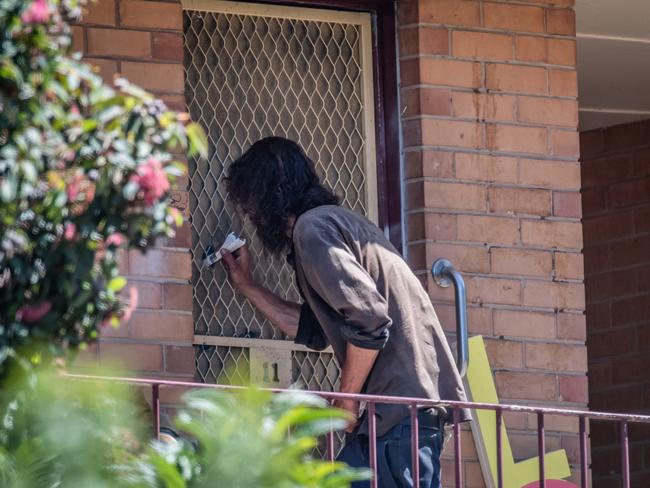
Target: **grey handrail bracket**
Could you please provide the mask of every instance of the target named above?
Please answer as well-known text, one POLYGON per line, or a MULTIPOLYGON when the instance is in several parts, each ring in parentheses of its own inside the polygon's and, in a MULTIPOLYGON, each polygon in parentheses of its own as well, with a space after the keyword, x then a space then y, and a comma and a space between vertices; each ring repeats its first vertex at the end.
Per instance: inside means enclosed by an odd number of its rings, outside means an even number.
POLYGON ((432 267, 432 273, 434 281, 440 286, 444 288, 454 285, 455 297, 456 322, 457 338, 457 366, 461 377, 465 377, 469 361, 468 339, 467 308, 466 289, 464 280, 461 274, 453 265, 449 260, 441 258, 435 261, 432 267))

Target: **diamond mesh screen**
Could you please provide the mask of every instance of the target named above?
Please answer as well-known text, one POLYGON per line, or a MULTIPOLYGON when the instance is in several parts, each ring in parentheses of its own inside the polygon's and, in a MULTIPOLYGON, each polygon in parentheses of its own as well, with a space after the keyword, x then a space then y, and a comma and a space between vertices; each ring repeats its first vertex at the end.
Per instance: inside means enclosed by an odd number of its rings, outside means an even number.
MULTIPOLYGON (((208 161, 190 161, 190 196, 192 235, 195 331, 197 335, 271 339, 286 339, 246 301, 236 295, 220 265, 214 270, 201 269, 201 256, 209 243, 221 243, 230 230, 240 232, 250 239, 255 266, 253 272, 258 281, 282 296, 295 301, 299 299, 292 272, 283 259, 266 255, 252 228, 240 220, 227 204, 223 178, 230 163, 259 138, 274 135, 285 136, 298 142, 315 162, 326 183, 342 197, 346 206, 372 217, 376 209, 374 177, 367 169, 375 166, 368 149, 375 141, 366 129, 372 106, 365 107, 367 79, 372 73, 365 69, 363 35, 369 35, 357 24, 243 14, 184 10, 185 89, 187 105, 192 118, 206 128, 209 141, 208 161)), ((339 369, 331 354, 296 352, 293 357, 294 379, 313 389, 333 389, 339 369)), ((197 370, 201 381, 216 381, 233 357, 246 362, 245 351, 229 347, 197 346, 197 370)))

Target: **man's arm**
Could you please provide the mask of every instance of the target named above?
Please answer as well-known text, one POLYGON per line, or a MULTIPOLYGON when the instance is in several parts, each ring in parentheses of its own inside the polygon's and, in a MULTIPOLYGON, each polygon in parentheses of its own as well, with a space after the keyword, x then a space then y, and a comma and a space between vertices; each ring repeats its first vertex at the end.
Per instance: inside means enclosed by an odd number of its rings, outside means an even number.
POLYGON ((283 299, 253 280, 250 269, 250 253, 247 246, 244 246, 237 251, 237 256, 222 250, 222 261, 229 275, 231 283, 249 300, 254 304, 271 323, 293 339, 297 335, 301 306, 297 303, 291 302, 283 299))
MULTIPOLYGON (((345 362, 342 368, 341 379, 340 392, 345 393, 360 393, 377 358, 379 351, 377 350, 360 348, 348 342, 346 349, 346 357, 345 362)), ((357 424, 359 403, 355 400, 339 399, 334 402, 334 406, 350 412, 355 419, 348 426, 346 430, 351 432, 357 424)))

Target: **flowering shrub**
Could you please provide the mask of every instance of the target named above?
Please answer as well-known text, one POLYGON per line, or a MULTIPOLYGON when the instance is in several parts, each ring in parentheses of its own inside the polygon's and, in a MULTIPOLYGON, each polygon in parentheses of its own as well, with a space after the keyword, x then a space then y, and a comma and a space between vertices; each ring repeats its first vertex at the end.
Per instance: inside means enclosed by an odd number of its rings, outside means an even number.
POLYGON ((67 349, 75 350, 96 339, 101 326, 117 326, 133 306, 137 294, 124 290, 127 281, 118 274, 117 256, 120 247, 146 249, 160 236, 172 236, 174 227, 183 221, 178 211, 170 206, 169 192, 176 177, 183 175, 184 167, 173 155, 189 151, 190 156, 205 152, 204 134, 181 115, 167 110, 163 103, 124 80, 117 80, 114 89, 104 84, 99 76, 76 55, 70 55, 71 36, 68 22, 79 17, 83 0, 0 0, 0 33, 2 40, 0 63, 0 373, 8 358, 39 358, 25 352, 37 343, 48 343, 49 354, 60 355, 67 349), (127 302, 120 299, 123 295, 131 297, 127 302))

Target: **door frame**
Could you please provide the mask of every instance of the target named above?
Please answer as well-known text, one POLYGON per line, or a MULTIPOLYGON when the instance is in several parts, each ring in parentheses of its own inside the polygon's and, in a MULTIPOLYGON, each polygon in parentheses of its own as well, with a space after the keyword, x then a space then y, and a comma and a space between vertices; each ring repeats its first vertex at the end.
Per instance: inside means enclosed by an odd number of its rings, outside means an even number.
POLYGON ((405 254, 404 227, 402 208, 402 181, 400 139, 399 96, 397 62, 397 41, 396 4, 395 0, 245 0, 250 3, 271 4, 299 7, 310 7, 323 9, 367 12, 371 14, 372 31, 373 80, 375 97, 375 131, 377 178, 378 224, 400 253, 405 254))

